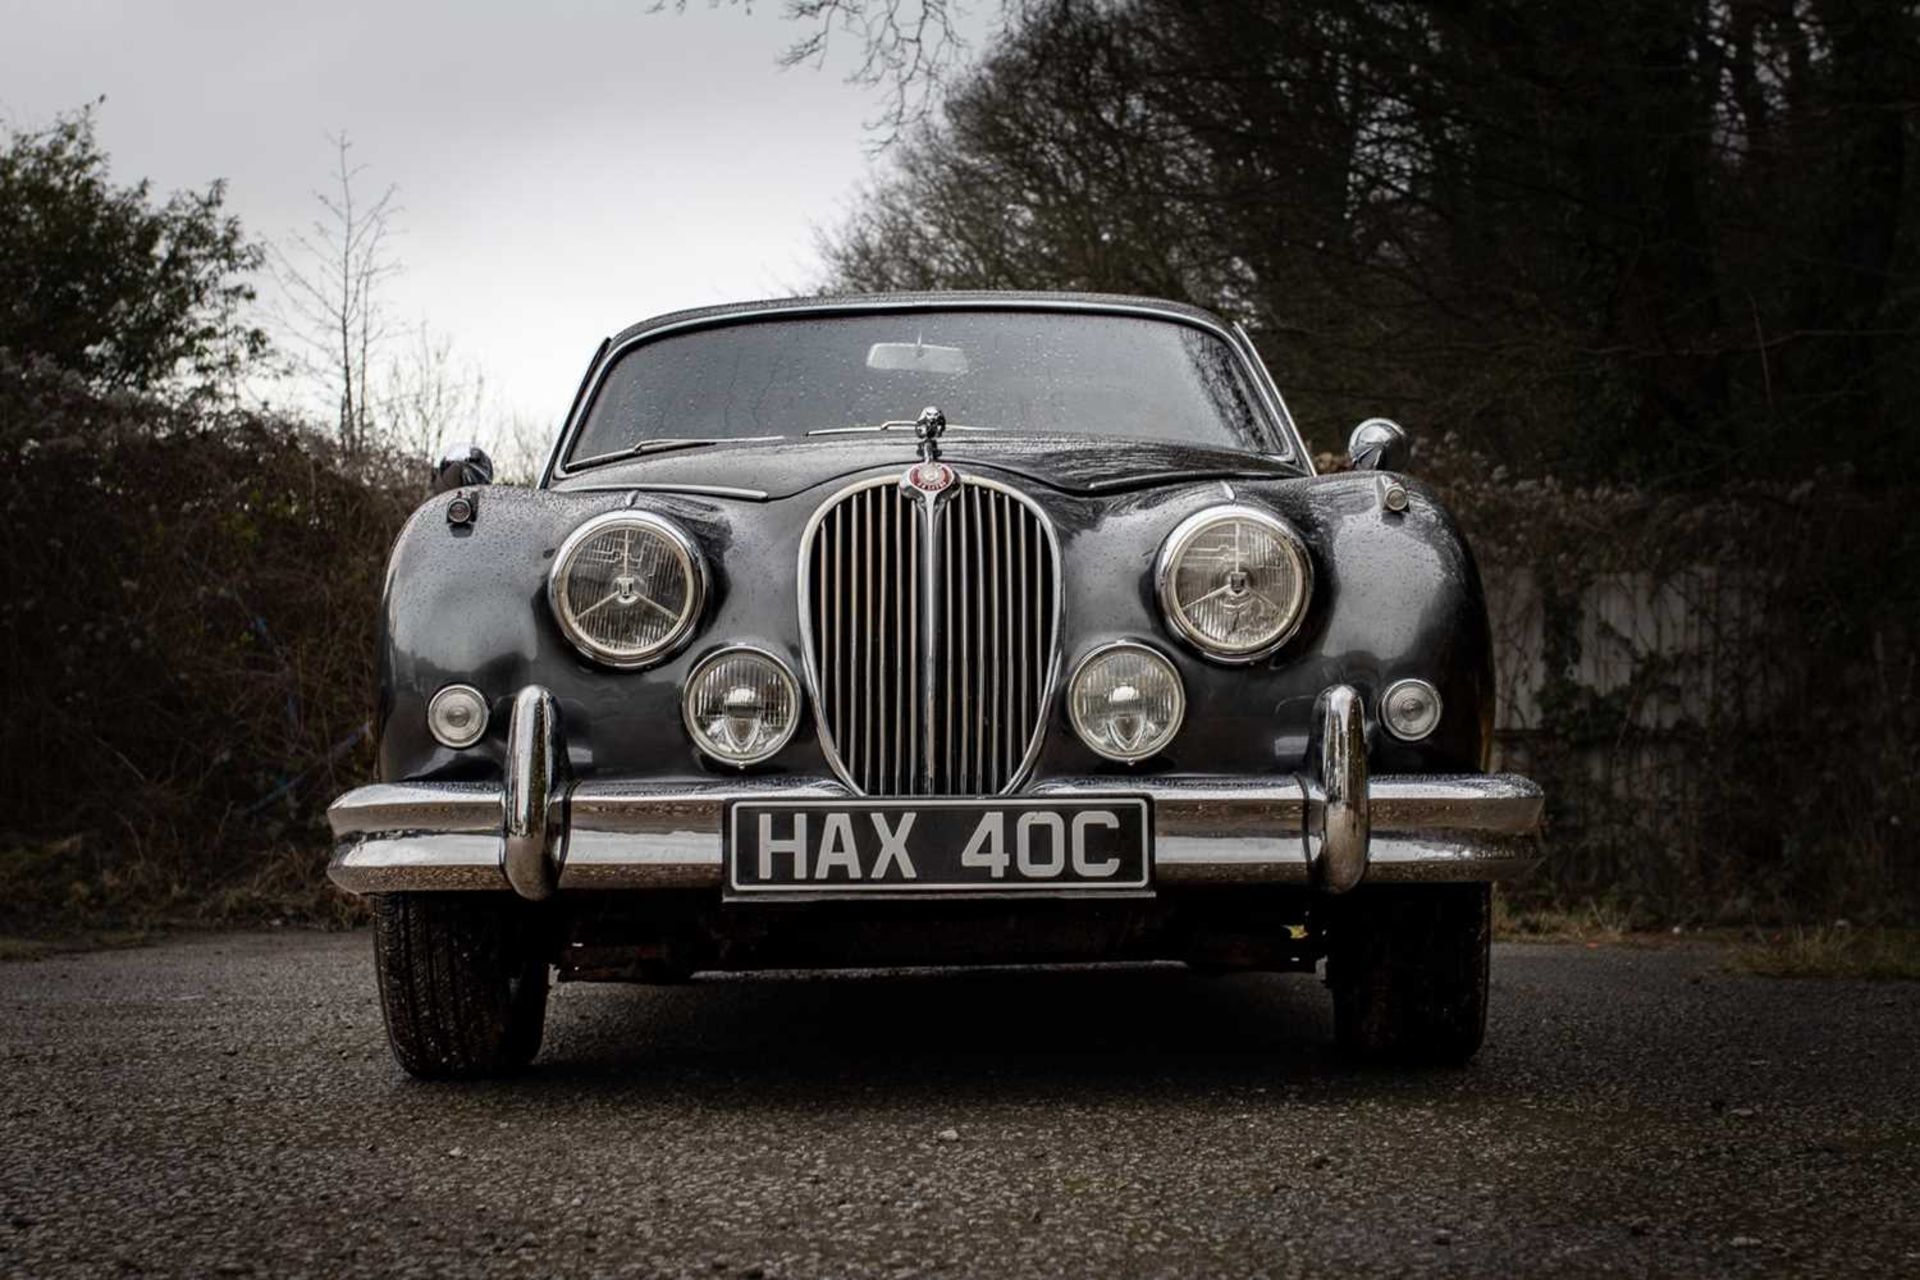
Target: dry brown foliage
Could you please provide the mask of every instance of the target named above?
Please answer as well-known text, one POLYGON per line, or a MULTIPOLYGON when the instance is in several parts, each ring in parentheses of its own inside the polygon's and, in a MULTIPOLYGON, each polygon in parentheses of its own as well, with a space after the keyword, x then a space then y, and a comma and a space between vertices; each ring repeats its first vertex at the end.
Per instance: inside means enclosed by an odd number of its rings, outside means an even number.
POLYGON ((420 493, 420 477, 388 456, 349 461, 326 439, 298 426, 259 415, 190 413, 146 398, 103 396, 50 367, 26 367, 0 356, 0 509, 8 534, 0 566, 0 650, 7 714, 0 721, 0 887, 7 889, 0 915, 19 923, 192 918, 216 909, 270 915, 319 897, 283 870, 286 859, 315 870, 326 800, 370 771, 376 617, 383 563, 392 536, 420 493))

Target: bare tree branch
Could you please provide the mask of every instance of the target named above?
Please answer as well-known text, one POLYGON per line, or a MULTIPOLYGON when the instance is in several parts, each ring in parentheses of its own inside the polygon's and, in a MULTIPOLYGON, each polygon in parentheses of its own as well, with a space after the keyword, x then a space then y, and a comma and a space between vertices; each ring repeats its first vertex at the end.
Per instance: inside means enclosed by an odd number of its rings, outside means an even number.
MULTIPOLYGON (((971 64, 973 50, 961 27, 971 11, 967 0, 784 0, 781 20, 799 25, 803 32, 778 56, 781 67, 824 67, 838 40, 851 41, 858 61, 846 81, 879 90, 882 100, 880 115, 866 122, 875 151, 884 151, 933 117, 948 85, 971 64)), ((980 0, 998 9, 1000 30, 1030 9, 1037 0, 980 0)), ((688 0, 654 0, 647 12, 685 12, 688 0)), ((709 9, 729 5, 751 10, 751 0, 708 0, 709 9)))
POLYGON ((287 325, 301 370, 330 389, 341 444, 350 452, 359 452, 374 439, 375 425, 370 389, 376 357, 394 334, 381 298, 381 286, 401 269, 386 247, 397 208, 397 188, 391 184, 369 203, 359 189, 367 166, 351 161, 352 141, 343 133, 328 136, 336 157, 329 189, 312 193, 322 212, 305 232, 294 232, 287 245, 274 245, 270 262, 286 308, 287 325))

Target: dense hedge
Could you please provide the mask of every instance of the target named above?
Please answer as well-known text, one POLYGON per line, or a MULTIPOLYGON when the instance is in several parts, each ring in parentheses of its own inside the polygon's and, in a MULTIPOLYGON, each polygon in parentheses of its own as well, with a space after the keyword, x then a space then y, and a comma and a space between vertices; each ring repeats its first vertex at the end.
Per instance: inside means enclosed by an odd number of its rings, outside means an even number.
POLYGON ((325 856, 321 814, 331 794, 370 768, 369 717, 377 594, 388 544, 420 491, 420 477, 386 456, 349 463, 324 438, 290 423, 250 414, 191 415, 146 398, 100 396, 49 366, 24 367, 0 354, 0 516, 8 532, 0 569, 0 660, 7 708, 0 729, 0 923, 115 923, 281 909, 287 903, 328 901, 310 891, 325 856))
POLYGON ((1920 860, 1912 856, 1920 806, 1920 529, 1913 515, 1920 487, 1881 475, 1870 493, 1843 469, 1785 482, 1750 481, 1689 493, 1562 485, 1549 478, 1519 478, 1442 440, 1416 462, 1439 482, 1466 529, 1488 580, 1502 693, 1510 704, 1497 739, 1504 760, 1537 776, 1550 791, 1546 871, 1518 894, 1568 905, 1607 899, 1638 922, 1834 919, 1911 921, 1920 910, 1920 860))
MULTIPOLYGON (((375 610, 386 549, 422 489, 419 471, 390 456, 350 461, 308 430, 258 415, 190 416, 150 400, 99 397, 65 375, 0 359, 0 655, 5 701, 0 738, 0 930, 342 913, 344 901, 324 890, 324 803, 370 773, 375 610)), ((1547 869, 1520 896, 1562 904, 1611 899, 1639 920, 1914 919, 1919 898, 1910 837, 1920 819, 1920 699, 1915 699, 1920 537, 1908 486, 1862 493, 1844 473, 1684 497, 1516 479, 1442 441, 1428 441, 1414 468, 1439 482, 1467 526, 1488 576, 1508 667, 1502 685, 1531 715, 1498 735, 1503 759, 1540 776, 1551 792, 1547 869), (1644 600, 1676 622, 1651 638, 1615 626, 1644 600), (1626 592, 1630 608, 1608 614, 1606 588, 1626 592)))

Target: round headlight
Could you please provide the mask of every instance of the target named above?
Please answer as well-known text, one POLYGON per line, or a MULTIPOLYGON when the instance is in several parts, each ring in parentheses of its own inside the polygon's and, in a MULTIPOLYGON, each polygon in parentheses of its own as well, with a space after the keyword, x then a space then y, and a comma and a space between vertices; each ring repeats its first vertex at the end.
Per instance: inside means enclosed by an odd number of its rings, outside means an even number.
POLYGON ((1311 590, 1311 562, 1301 537, 1274 515, 1245 506, 1220 506, 1200 512, 1178 525, 1162 548, 1158 568, 1158 591, 1163 611, 1173 630, 1208 656, 1229 662, 1249 662, 1270 654, 1292 637, 1303 619, 1311 590))
POLYGON ((484 734, 489 718, 489 710, 485 698, 473 687, 463 684, 453 684, 441 688, 430 700, 427 710, 428 727, 435 739, 449 748, 460 749, 472 745, 484 734))
POLYGON ((1185 707, 1184 689, 1176 670, 1165 657, 1140 643, 1120 642, 1097 649, 1082 661, 1069 682, 1069 716, 1074 729, 1087 746, 1104 757, 1125 763, 1144 759, 1162 751, 1180 729, 1185 707))
POLYGON ((721 650, 701 660, 689 676, 683 698, 683 718, 689 733, 703 751, 726 764, 745 765, 764 760, 778 752, 791 739, 799 719, 800 695, 796 680, 781 661, 760 650, 738 647, 721 650))
POLYGON ((693 633, 705 596, 705 565, 691 539, 672 522, 645 512, 615 512, 592 518, 573 531, 559 548, 549 580, 549 599, 559 623, 570 639, 585 655, 611 666, 630 668, 647 665, 675 651, 693 633))
POLYGON ((1438 725, 1442 711, 1442 703, 1438 690, 1425 680, 1409 678, 1394 682, 1381 696, 1380 702, 1383 722, 1394 736, 1406 741, 1416 741, 1427 737, 1438 725))

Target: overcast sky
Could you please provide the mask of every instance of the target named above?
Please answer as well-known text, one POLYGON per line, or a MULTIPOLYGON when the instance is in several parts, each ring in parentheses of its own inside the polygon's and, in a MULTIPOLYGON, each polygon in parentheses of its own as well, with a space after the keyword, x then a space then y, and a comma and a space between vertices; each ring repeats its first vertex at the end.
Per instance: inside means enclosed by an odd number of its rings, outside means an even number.
POLYGON ((777 56, 796 35, 772 3, 714 8, 693 0, 683 14, 647 14, 648 0, 494 0, 291 3, 256 0, 0 0, 0 122, 31 129, 104 93, 97 124, 118 181, 150 177, 161 192, 227 178, 230 207, 256 236, 280 239, 310 221, 331 164, 327 134, 350 133, 370 191, 389 181, 400 187, 397 250, 406 270, 388 288, 391 310, 406 323, 423 317, 453 336, 461 354, 483 363, 497 410, 558 419, 598 338, 641 317, 685 306, 794 292, 820 279, 814 229, 835 224, 870 171, 862 125, 881 105, 871 91, 844 83, 845 57, 823 70, 779 70, 777 56))

